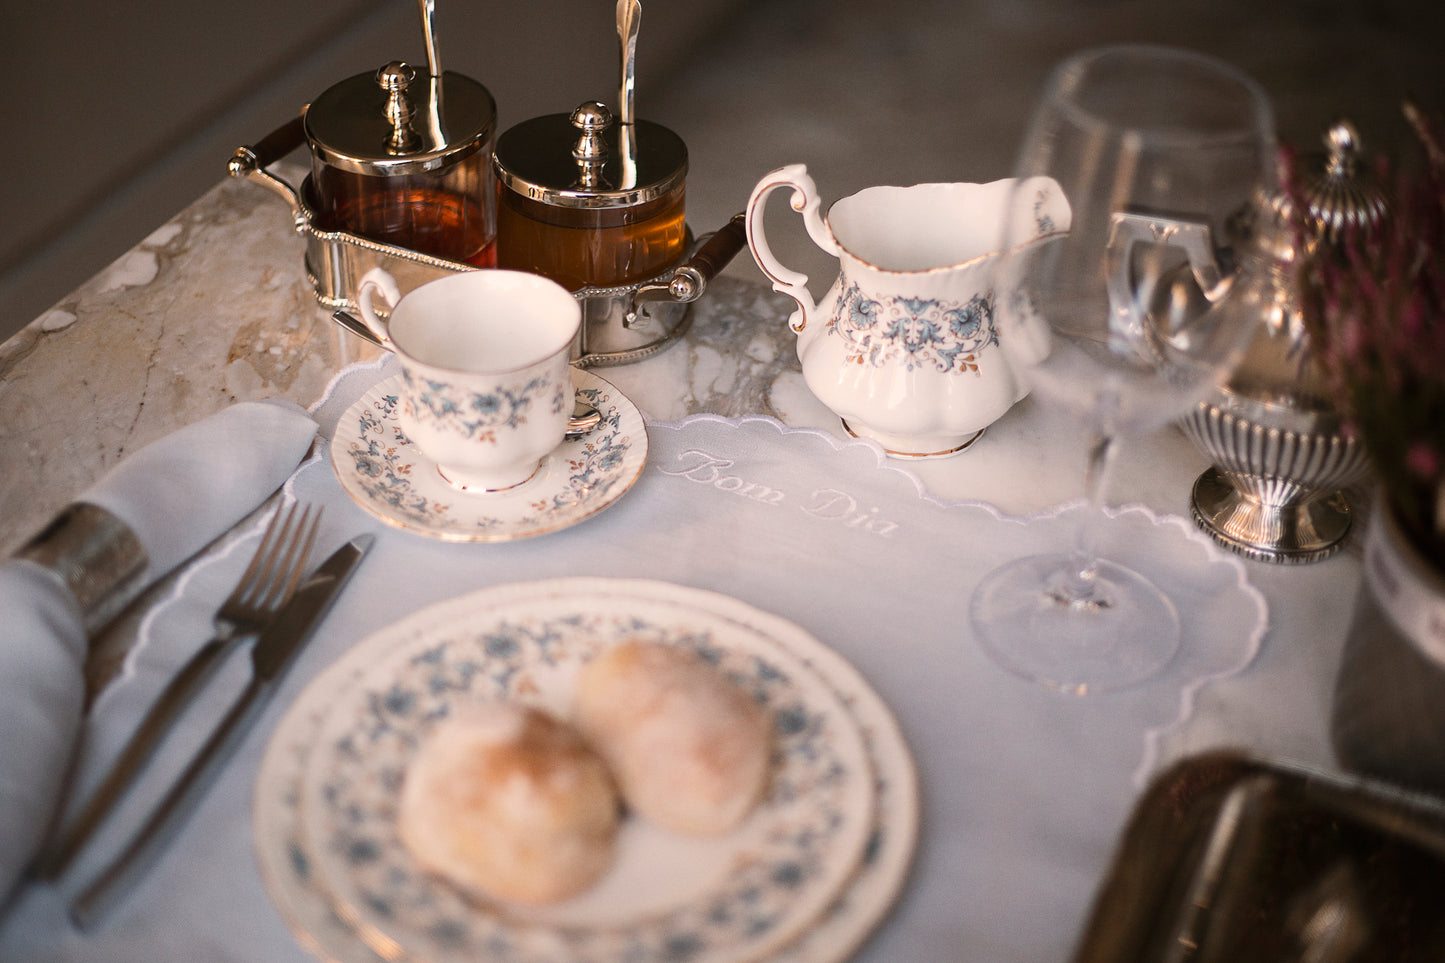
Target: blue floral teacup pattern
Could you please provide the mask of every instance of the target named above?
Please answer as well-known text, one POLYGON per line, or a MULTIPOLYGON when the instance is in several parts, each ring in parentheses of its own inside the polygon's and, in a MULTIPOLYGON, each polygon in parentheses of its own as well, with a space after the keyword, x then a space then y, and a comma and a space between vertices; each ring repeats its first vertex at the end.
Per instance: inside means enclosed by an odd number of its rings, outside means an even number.
POLYGON ((407 390, 407 417, 461 438, 484 443, 496 443, 499 430, 515 429, 527 423, 531 414, 544 412, 555 418, 570 410, 566 403, 570 385, 564 386, 555 379, 540 375, 510 384, 505 383, 486 386, 484 390, 473 390, 450 381, 416 375, 403 368, 403 381, 407 390))
POLYGON ((407 437, 437 464, 444 478, 463 490, 499 491, 525 481, 536 471, 541 458, 560 444, 573 406, 570 370, 563 356, 558 363, 544 363, 508 377, 463 373, 446 375, 404 360, 402 368, 400 424, 407 437))
POLYGON ((923 368, 943 373, 962 372, 978 374, 981 352, 998 343, 993 323, 992 292, 975 293, 966 300, 938 297, 878 295, 871 298, 845 276, 837 315, 828 322, 828 331, 848 344, 847 361, 874 367, 900 363, 908 370, 923 368))

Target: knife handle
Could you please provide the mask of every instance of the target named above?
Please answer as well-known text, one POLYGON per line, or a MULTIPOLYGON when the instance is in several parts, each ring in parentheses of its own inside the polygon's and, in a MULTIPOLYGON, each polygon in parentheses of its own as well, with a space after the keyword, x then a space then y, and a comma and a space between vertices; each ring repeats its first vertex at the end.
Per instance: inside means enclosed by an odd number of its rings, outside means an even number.
POLYGON ((375 538, 364 533, 337 549, 300 586, 258 638, 252 650, 252 671, 249 681, 133 837, 116 858, 70 903, 70 917, 83 930, 88 929, 154 862, 197 807, 200 800, 251 728, 250 724, 272 698, 282 677, 298 652, 327 613, 375 538))
POLYGON ((218 669, 234 635, 218 634, 193 654, 153 703, 139 726, 87 801, 81 812, 60 838, 44 849, 34 865, 32 875, 39 880, 53 880, 61 876, 134 782, 138 773, 151 758, 182 710, 218 669))
POLYGON ((81 930, 89 930, 105 913, 115 898, 125 893, 153 864, 190 816, 248 729, 242 722, 263 708, 267 701, 258 697, 265 686, 264 681, 253 677, 209 737, 124 849, 71 903, 68 915, 81 930))

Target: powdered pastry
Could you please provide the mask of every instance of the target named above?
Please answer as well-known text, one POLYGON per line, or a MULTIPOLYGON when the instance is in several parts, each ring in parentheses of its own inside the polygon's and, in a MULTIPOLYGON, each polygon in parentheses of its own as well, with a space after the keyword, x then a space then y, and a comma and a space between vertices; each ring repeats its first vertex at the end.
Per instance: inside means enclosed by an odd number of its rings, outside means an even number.
POLYGON ((690 650, 657 643, 626 641, 605 651, 584 666, 579 678, 576 706, 578 726, 611 767, 625 801, 635 812, 671 830, 698 834, 722 833, 738 825, 754 807, 765 789, 770 762, 770 716, 757 701, 690 650))
POLYGON ((397 824, 402 841, 424 867, 471 891, 502 899, 532 904, 555 902, 581 892, 603 875, 612 863, 620 810, 616 789, 605 764, 572 728, 538 709, 507 703, 482 703, 462 707, 430 733, 405 775, 397 824))

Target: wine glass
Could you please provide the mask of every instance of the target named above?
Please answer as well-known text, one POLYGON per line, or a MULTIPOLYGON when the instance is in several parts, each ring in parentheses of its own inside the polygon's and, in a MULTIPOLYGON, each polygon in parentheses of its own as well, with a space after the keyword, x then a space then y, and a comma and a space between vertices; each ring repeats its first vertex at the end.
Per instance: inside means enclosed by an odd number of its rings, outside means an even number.
POLYGON ((987 575, 970 602, 970 619, 979 642, 994 661, 1019 676, 1078 694, 1125 688, 1153 676, 1169 662, 1180 644, 1179 618, 1173 604, 1145 575, 1099 556, 1094 543, 1114 438, 1154 430, 1183 415, 1208 394, 1238 360, 1259 316, 1232 281, 1229 225, 1276 170, 1272 110, 1260 87, 1242 72, 1213 58, 1167 47, 1127 45, 1086 50, 1054 68, 1021 148, 995 291, 995 319, 1000 345, 1041 402, 1067 408, 1091 436, 1085 481, 1089 507, 1072 551, 1018 559, 987 575))

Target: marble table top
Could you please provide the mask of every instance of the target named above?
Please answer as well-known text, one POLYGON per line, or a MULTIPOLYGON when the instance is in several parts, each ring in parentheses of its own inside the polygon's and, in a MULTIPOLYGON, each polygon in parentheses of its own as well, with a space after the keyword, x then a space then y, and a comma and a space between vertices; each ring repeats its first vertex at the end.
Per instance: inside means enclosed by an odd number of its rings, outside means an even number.
MULTIPOLYGON (((0 552, 10 553, 73 497, 128 452, 235 401, 278 397, 312 405, 338 370, 379 350, 337 326, 316 303, 303 269, 303 240, 293 232, 289 210, 273 194, 251 183, 225 180, 0 347, 0 470, 7 508, 0 516, 0 552)), ((1249 745, 1306 762, 1329 764, 1327 696, 1359 578, 1359 551, 1354 544, 1332 559, 1306 567, 1247 563, 1251 579, 1268 598, 1273 629, 1255 666, 1241 677, 1200 693, 1199 724, 1178 734, 1177 752, 1223 743, 1249 745), (1323 692, 1316 715, 1283 719, 1270 710, 1270 688, 1303 679, 1323 692)), ((841 426, 804 385, 787 321, 793 302, 767 288, 745 252, 707 289, 685 338, 644 362, 598 369, 653 421, 672 421, 700 411, 730 416, 761 414, 843 435, 841 426)), ((1085 441, 1068 422, 1025 398, 961 456, 909 465, 929 492, 945 499, 983 500, 1010 514, 1027 514, 1081 496, 1085 441)), ((1172 427, 1121 446, 1109 488, 1111 503, 1142 503, 1159 513, 1188 517, 1190 486, 1208 461, 1172 427)))
MULTIPOLYGON (((380 351, 335 324, 315 300, 303 268, 304 241, 293 231, 289 209, 254 183, 223 181, 0 347, 0 474, 6 509, 0 516, 0 552, 10 553, 78 493, 132 450, 237 401, 280 397, 311 407, 338 371, 380 351)), ((1183 719, 1162 736, 1154 754, 1159 766, 1203 750, 1229 747, 1309 765, 1334 767, 1328 736, 1331 691, 1361 572, 1358 540, 1332 559, 1301 567, 1243 561, 1248 580, 1267 600, 1269 628, 1258 653, 1246 670, 1197 690, 1183 719)), ((746 253, 708 287, 684 339, 642 362, 598 369, 655 424, 705 412, 731 417, 758 414, 846 437, 838 420, 815 399, 803 381, 787 319, 794 302, 769 290, 746 253)), ((940 499, 987 502, 1007 514, 1024 515, 1080 498, 1086 442, 1066 419, 1027 398, 992 425, 971 449, 952 458, 906 464, 929 494, 940 499)), ((1188 517, 1189 490, 1208 462, 1176 428, 1125 442, 1116 459, 1108 493, 1113 504, 1143 504, 1157 514, 1188 517)), ((139 621, 175 575, 149 591, 94 644, 90 670, 92 687, 104 685, 135 638, 139 621)))

